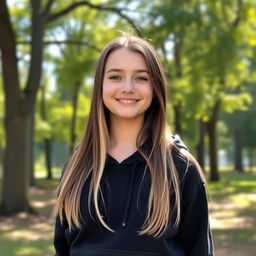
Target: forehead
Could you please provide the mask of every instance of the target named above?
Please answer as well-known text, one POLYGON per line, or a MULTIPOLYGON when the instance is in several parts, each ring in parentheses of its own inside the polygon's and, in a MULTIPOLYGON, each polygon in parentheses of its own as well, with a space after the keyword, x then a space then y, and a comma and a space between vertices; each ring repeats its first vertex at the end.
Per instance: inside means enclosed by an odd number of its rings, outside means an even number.
POLYGON ((145 69, 147 68, 147 64, 145 58, 142 53, 125 48, 121 48, 111 52, 108 56, 106 60, 105 67, 106 69, 111 68, 117 68, 123 69, 127 68, 140 69, 144 68, 145 69))

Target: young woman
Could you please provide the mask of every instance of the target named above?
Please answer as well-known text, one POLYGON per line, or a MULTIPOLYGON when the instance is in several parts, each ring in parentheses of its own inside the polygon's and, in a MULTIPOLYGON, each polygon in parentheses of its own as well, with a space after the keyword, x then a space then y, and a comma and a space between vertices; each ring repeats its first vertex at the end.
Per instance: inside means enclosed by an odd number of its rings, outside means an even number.
POLYGON ((71 158, 65 166, 58 190, 58 198, 55 206, 56 222, 54 241, 57 256, 186 256, 213 256, 213 250, 211 234, 209 227, 207 199, 203 177, 197 164, 177 136, 167 136, 166 125, 166 81, 164 71, 155 50, 146 40, 128 35, 124 35, 113 40, 103 49, 97 65, 90 113, 86 130, 83 139, 71 158))

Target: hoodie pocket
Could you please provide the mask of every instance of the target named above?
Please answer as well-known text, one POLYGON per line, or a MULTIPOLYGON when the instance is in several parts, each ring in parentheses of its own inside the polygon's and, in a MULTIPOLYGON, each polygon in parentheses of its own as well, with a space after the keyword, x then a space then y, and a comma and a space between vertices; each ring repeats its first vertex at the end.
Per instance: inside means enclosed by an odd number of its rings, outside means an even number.
POLYGON ((86 248, 84 247, 80 252, 78 255, 79 256, 160 256, 160 254, 159 253, 149 252, 128 251, 124 250, 103 249, 101 248, 86 248))

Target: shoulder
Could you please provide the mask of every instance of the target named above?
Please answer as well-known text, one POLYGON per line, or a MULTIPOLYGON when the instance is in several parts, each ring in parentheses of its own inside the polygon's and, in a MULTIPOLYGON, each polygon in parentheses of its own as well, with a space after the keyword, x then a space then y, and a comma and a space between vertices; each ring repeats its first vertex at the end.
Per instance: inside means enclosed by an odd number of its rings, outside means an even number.
POLYGON ((172 146, 170 150, 172 159, 177 172, 179 175, 181 183, 182 181, 183 183, 186 178, 186 180, 190 180, 196 183, 204 182, 202 181, 200 174, 199 166, 198 164, 192 155, 187 151, 183 149, 172 146))
POLYGON ((193 199, 196 195, 198 190, 202 187, 204 187, 205 181, 204 175, 203 174, 201 168, 195 158, 188 152, 187 147, 186 148, 177 146, 177 144, 172 144, 171 142, 170 147, 170 156, 172 159, 174 166, 175 170, 173 171, 176 171, 179 177, 180 181, 180 186, 181 192, 185 201, 189 201, 193 199))
POLYGON ((189 151, 187 147, 180 137, 179 135, 175 134, 173 135, 168 135, 167 142, 168 140, 168 150, 172 159, 177 170, 177 171, 181 177, 188 176, 188 178, 193 178, 198 179, 198 180, 203 182, 201 174, 201 169, 197 161, 189 151))

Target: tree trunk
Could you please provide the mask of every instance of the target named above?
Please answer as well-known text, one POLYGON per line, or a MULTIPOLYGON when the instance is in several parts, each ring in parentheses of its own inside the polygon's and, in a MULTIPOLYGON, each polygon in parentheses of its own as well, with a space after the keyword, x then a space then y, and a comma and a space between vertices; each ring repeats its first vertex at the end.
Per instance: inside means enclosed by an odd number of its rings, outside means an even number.
POLYGON ((199 141, 197 147, 197 159, 199 163, 203 170, 204 170, 205 166, 205 135, 205 125, 203 121, 201 119, 199 122, 200 127, 199 128, 199 141))
POLYGON ((19 89, 19 77, 17 63, 15 39, 13 31, 11 26, 9 14, 6 3, 6 1, 0 1, 0 28, 1 34, 0 41, 0 45, 2 60, 4 86, 5 98, 5 111, 4 120, 6 140, 6 145, 4 159, 4 164, 2 188, 1 209, 1 213, 6 214, 12 213, 19 211, 27 210, 29 209, 26 191, 28 178, 27 179, 28 160, 26 152, 27 132, 28 117, 26 113, 26 106, 24 98, 19 89))
POLYGON ((178 105, 174 105, 174 125, 175 133, 180 135, 182 134, 181 121, 181 108, 180 104, 176 104, 178 105))
MULTIPOLYGON (((44 144, 45 160, 47 172, 47 179, 52 179, 52 170, 51 165, 52 167, 51 160, 51 139, 46 137, 44 139, 44 144)), ((45 84, 42 84, 41 91, 42 91, 41 106, 41 116, 42 120, 46 121, 48 120, 47 115, 46 105, 45 98, 45 84)))
POLYGON ((80 83, 78 80, 75 84, 73 92, 72 103, 73 112, 72 115, 71 122, 70 139, 70 148, 69 146, 70 155, 72 155, 74 148, 77 135, 76 134, 76 121, 77 117, 78 99, 79 93, 80 83))
POLYGON ((216 128, 218 117, 219 110, 220 106, 220 101, 217 101, 214 106, 211 118, 208 122, 205 123, 206 125, 207 132, 209 141, 209 145, 210 163, 210 181, 217 181, 220 179, 218 169, 217 141, 216 132, 216 128))
POLYGON ((24 115, 20 115, 20 113, 16 113, 12 115, 5 118, 6 142, 6 149, 5 154, 4 165, 2 197, 1 212, 4 214, 10 214, 21 211, 29 211, 30 207, 29 206, 27 197, 28 175, 28 170, 29 158, 27 152, 28 148, 29 130, 29 118, 28 114, 24 115))
POLYGON ((235 171, 241 172, 245 171, 243 170, 242 157, 242 142, 241 133, 238 128, 235 128, 234 137, 235 153, 235 171))
POLYGON ((2 60, 5 100, 5 119, 6 147, 4 159, 4 164, 1 209, 1 212, 5 214, 13 214, 22 211, 26 211, 30 210, 27 195, 28 180, 29 180, 30 159, 32 150, 31 146, 31 142, 33 134, 32 130, 33 128, 31 124, 37 90, 38 90, 41 73, 43 38, 43 18, 40 12, 40 7, 41 1, 31 1, 33 14, 32 17, 32 30, 31 59, 28 80, 24 91, 20 88, 16 50, 15 38, 11 23, 6 1, 2 0, 0 3, 0 28, 1 34, 0 41, 0 45, 2 60))
POLYGON ((3 165, 4 153, 4 149, 0 140, 0 181, 2 179, 3 171, 3 165))
POLYGON ((30 110, 32 114, 30 115, 29 126, 30 131, 29 136, 29 141, 28 143, 30 144, 28 148, 28 152, 27 152, 29 156, 29 186, 36 186, 35 174, 34 165, 34 107, 33 105, 33 109, 30 110))
MULTIPOLYGON (((26 89, 25 90, 28 97, 34 98, 34 102, 35 102, 37 93, 39 86, 41 78, 42 61, 43 53, 43 45, 44 23, 44 19, 41 13, 40 14, 41 8, 41 0, 35 1, 31 0, 32 12, 32 27, 31 54, 31 58, 28 77, 26 89)), ((29 164, 30 180, 30 185, 32 186, 36 185, 35 179, 34 162, 34 122, 35 108, 35 104, 36 103, 31 103, 30 112, 32 113, 30 117, 30 136, 28 141, 29 145, 27 154, 30 156, 29 164)))
MULTIPOLYGON (((174 47, 175 66, 176 70, 176 76, 178 79, 182 78, 183 74, 181 59, 181 51, 183 43, 183 39, 178 37, 176 37, 174 41, 175 42, 174 47)), ((182 135, 181 120, 181 111, 182 109, 181 102, 179 102, 174 105, 174 121, 175 133, 182 135)))
POLYGON ((249 155, 248 153, 249 161, 249 169, 252 173, 253 171, 254 163, 253 152, 253 148, 249 148, 249 155))
POLYGON ((47 175, 47 179, 52 179, 53 175, 52 176, 51 160, 51 139, 47 138, 44 139, 45 156, 46 161, 47 175))

